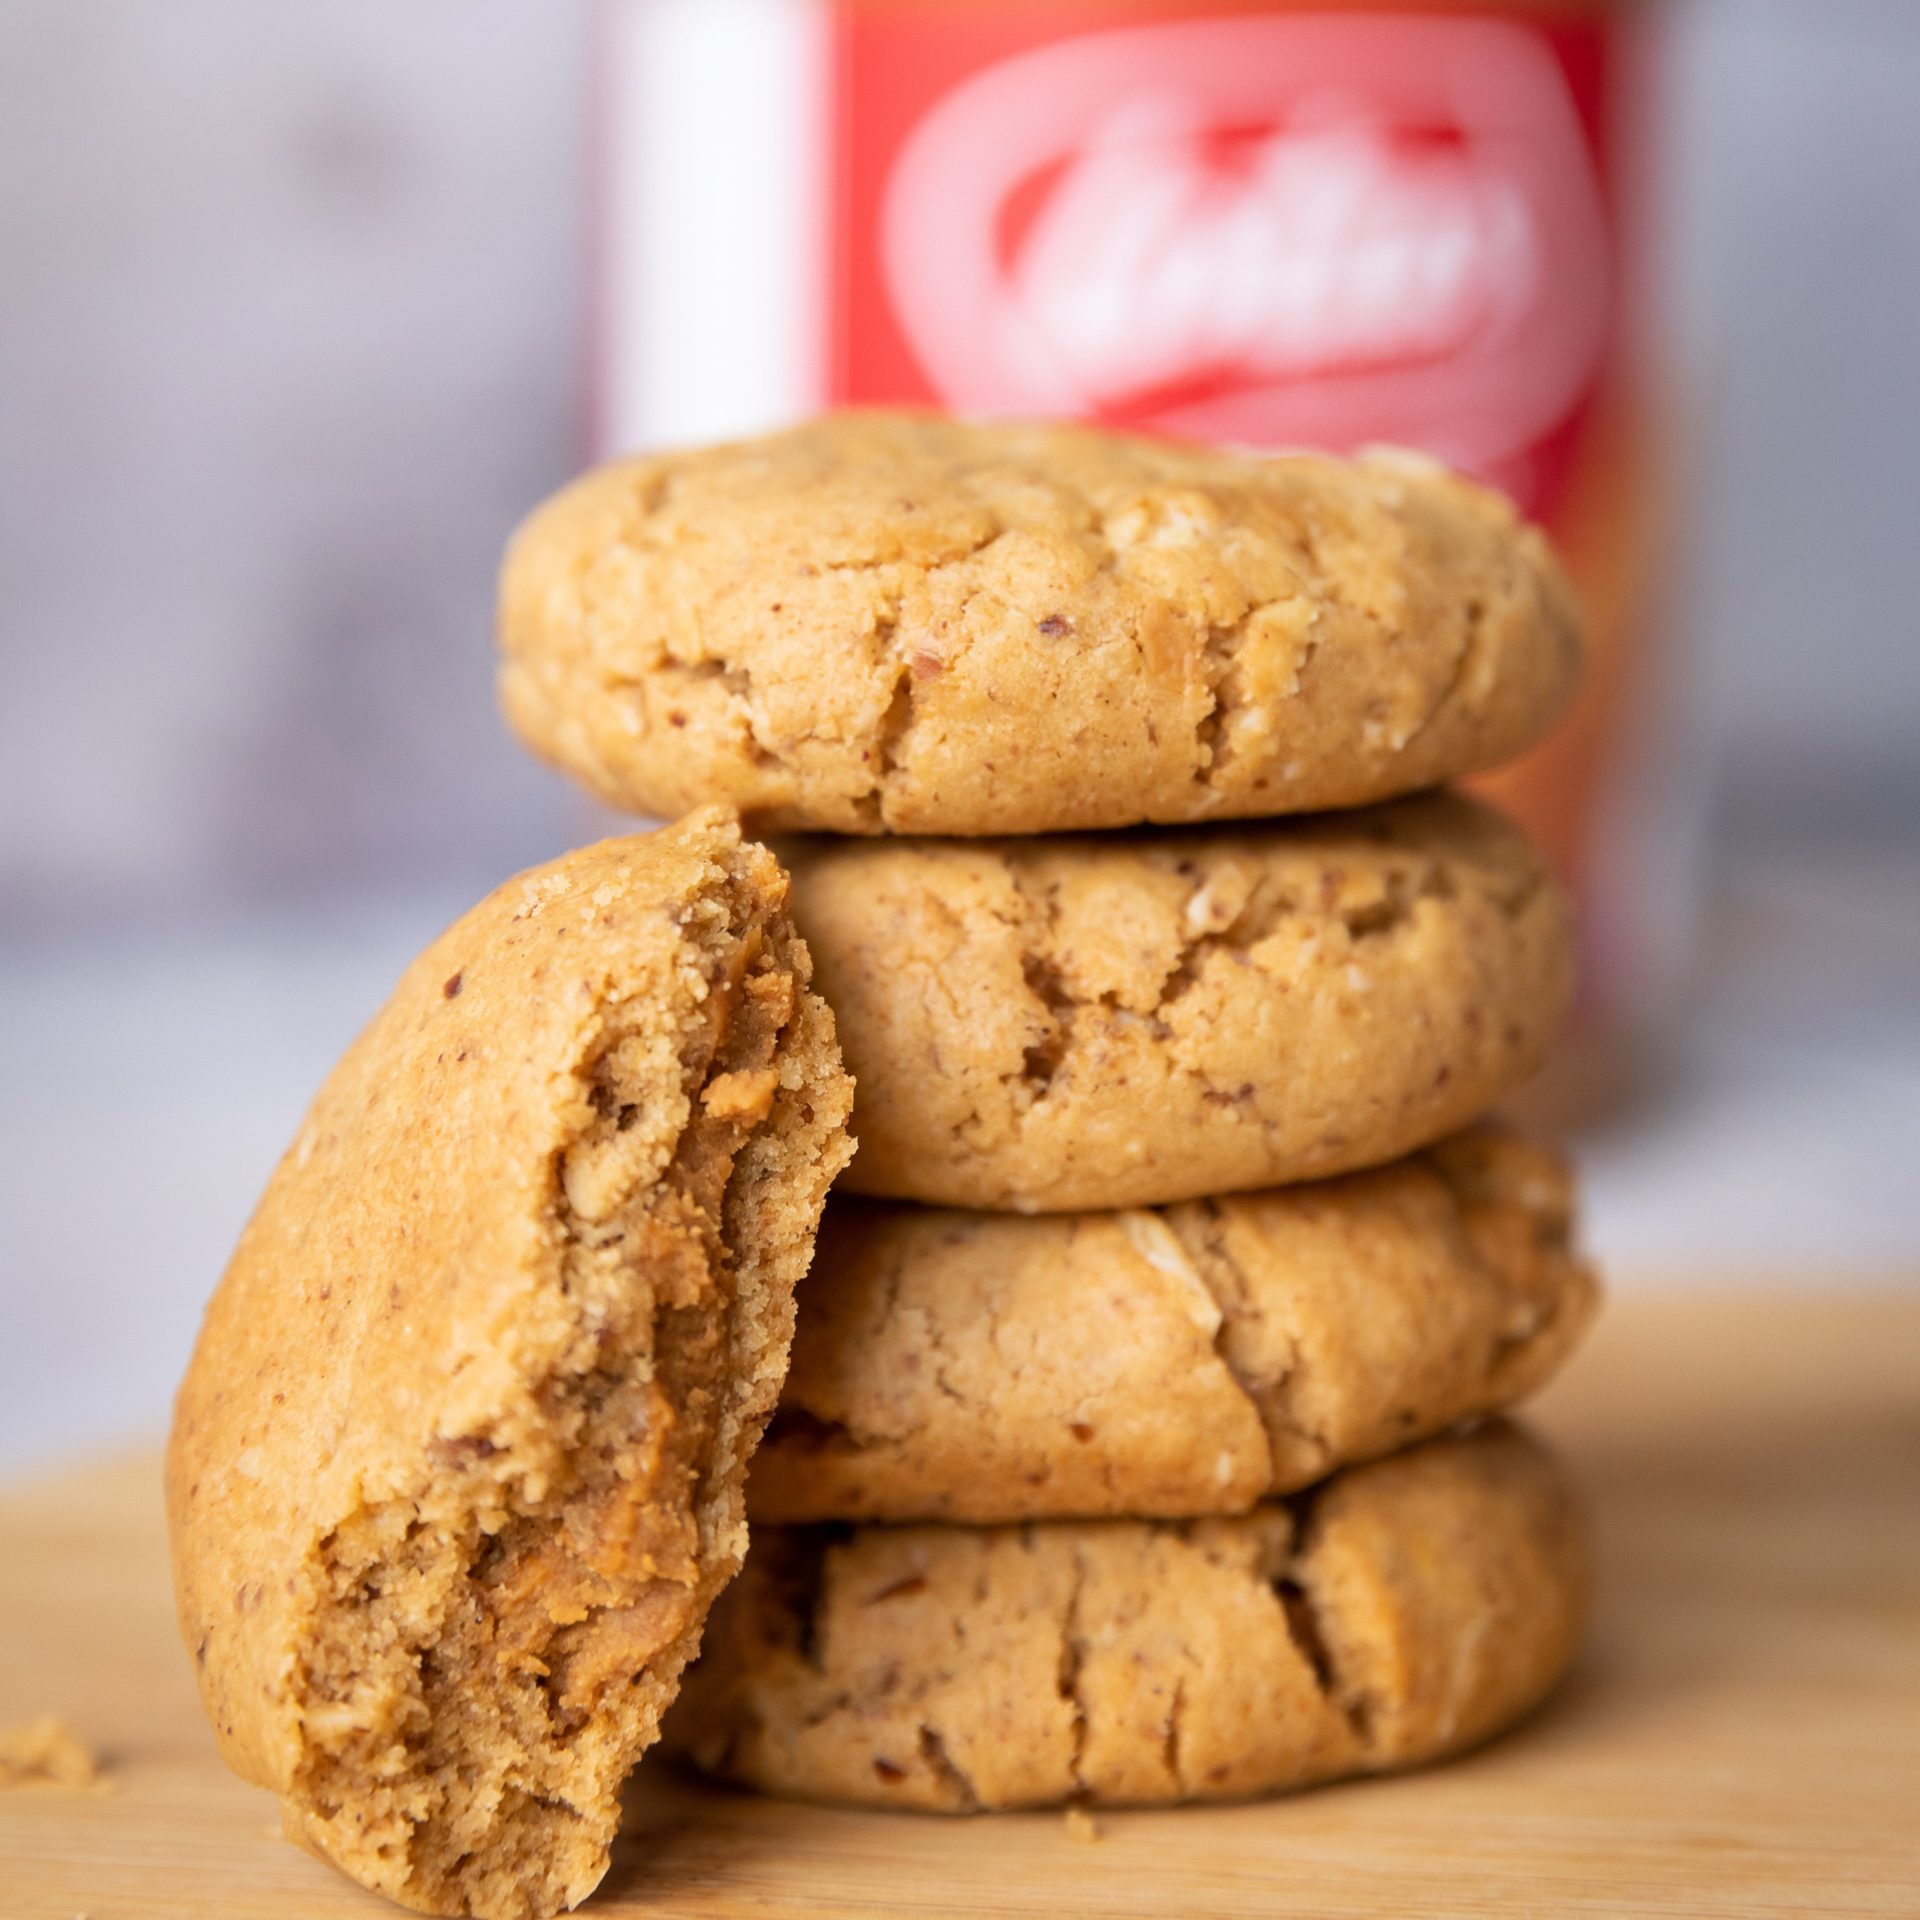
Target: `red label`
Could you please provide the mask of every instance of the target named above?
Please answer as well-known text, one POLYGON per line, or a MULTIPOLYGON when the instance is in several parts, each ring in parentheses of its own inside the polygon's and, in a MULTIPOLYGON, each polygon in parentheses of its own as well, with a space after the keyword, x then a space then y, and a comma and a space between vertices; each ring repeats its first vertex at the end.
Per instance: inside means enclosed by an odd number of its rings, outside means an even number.
POLYGON ((837 18, 837 201, 832 396, 839 403, 923 402, 976 412, 1079 416, 1146 431, 1259 446, 1411 443, 1501 483, 1535 512, 1550 511, 1609 348, 1614 223, 1604 138, 1612 36, 1600 17, 1551 24, 1509 13, 1240 12, 1211 18, 1173 7, 1100 28, 1084 7, 848 8, 837 18))

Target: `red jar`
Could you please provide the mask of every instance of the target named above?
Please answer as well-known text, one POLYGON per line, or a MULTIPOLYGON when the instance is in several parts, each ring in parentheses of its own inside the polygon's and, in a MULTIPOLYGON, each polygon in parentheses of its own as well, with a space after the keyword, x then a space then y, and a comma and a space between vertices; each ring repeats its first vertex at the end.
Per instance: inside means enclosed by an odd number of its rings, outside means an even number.
POLYGON ((1146 0, 613 0, 603 15, 595 430, 600 452, 749 431, 829 405, 910 402, 984 413, 1082 416, 1127 428, 1266 448, 1392 441, 1424 447, 1506 489, 1556 533, 1589 594, 1595 652, 1581 708, 1550 744, 1487 783, 1526 819, 1589 902, 1590 943, 1602 989, 1625 978, 1636 936, 1623 902, 1597 899, 1633 694, 1634 637, 1656 516, 1628 327, 1634 239, 1624 204, 1636 161, 1641 9, 1619 4, 1195 5, 1146 0))

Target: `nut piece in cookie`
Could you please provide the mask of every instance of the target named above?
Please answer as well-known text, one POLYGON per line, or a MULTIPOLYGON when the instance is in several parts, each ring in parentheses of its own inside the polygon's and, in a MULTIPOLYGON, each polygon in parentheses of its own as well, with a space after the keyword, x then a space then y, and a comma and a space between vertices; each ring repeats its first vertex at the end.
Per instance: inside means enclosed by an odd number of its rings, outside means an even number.
POLYGON ((725 810, 708 809, 654 835, 605 842, 508 882, 432 945, 336 1068, 274 1175, 211 1305, 176 1407, 166 1484, 180 1619, 226 1759, 281 1796, 288 1832, 366 1885, 421 1911, 528 1920, 574 1905, 605 1872, 623 1776, 652 1739, 709 1607, 745 1550, 742 1480, 785 1370, 793 1300, 828 1184, 848 1158, 851 1087, 786 909, 786 876, 725 810))
POLYGON ((1592 1320, 1598 1286, 1572 1245, 1572 1177, 1556 1155, 1495 1127, 1480 1127, 1384 1168, 1321 1182, 1145 1209, 1023 1218, 835 1196, 826 1210, 813 1269, 801 1291, 792 1367, 747 1487, 751 1519, 781 1524, 839 1521, 990 1523, 1083 1517, 1178 1518, 1230 1514, 1527 1397, 1557 1371, 1592 1320))
POLYGON ((722 796, 768 827, 868 834, 1026 834, 1345 808, 1430 787, 1513 756, 1551 724, 1574 686, 1579 650, 1573 596, 1544 538, 1501 497, 1408 453, 1263 458, 1071 426, 971 422, 895 413, 846 413, 749 442, 625 461, 586 475, 537 510, 509 546, 500 593, 501 701, 524 741, 614 805, 660 814, 722 796))

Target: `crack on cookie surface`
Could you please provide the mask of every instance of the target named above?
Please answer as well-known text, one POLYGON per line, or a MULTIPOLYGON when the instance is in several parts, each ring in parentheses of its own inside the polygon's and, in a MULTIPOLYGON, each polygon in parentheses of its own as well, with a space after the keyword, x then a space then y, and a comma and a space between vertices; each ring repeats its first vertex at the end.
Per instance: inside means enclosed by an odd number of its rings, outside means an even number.
POLYGON ((1269 616, 1295 609, 1304 623, 1286 688, 1280 690, 1281 701, 1298 700, 1323 642, 1321 614, 1294 589, 1276 597, 1250 600, 1233 622, 1208 624, 1202 639, 1199 665, 1208 703, 1194 725, 1192 779, 1217 805, 1227 800, 1234 785, 1249 793, 1265 792, 1273 785, 1270 764, 1278 752, 1269 710, 1257 753, 1244 750, 1236 737, 1243 719, 1260 719, 1259 700, 1248 686, 1244 659, 1253 634, 1269 616), (1252 761, 1252 767, 1242 770, 1242 761, 1252 761))
POLYGON ((1023 1049, 1021 1075, 1036 1097, 1043 1096, 1060 1068, 1071 1043, 1071 1021, 1079 1005, 1069 992, 1056 965, 1040 955, 1029 953, 1023 962, 1023 975, 1028 991, 1043 1011, 1044 1025, 1041 1038, 1023 1049))
POLYGON ((863 1444, 846 1423, 819 1415, 804 1406, 783 1401, 776 1409, 768 1425, 763 1444, 766 1448, 781 1447, 811 1454, 843 1449, 858 1450, 863 1444))
POLYGON ((1335 1679, 1330 1655, 1320 1629, 1317 1612, 1307 1592, 1295 1578, 1288 1576, 1274 1581, 1274 1589, 1281 1602, 1290 1638, 1311 1672, 1322 1695, 1331 1696, 1335 1689, 1335 1679))
POLYGON ((1244 620, 1229 627, 1209 624, 1200 649, 1200 668, 1207 695, 1207 706, 1195 723, 1193 748, 1194 780, 1204 786, 1210 786, 1224 765, 1228 751, 1230 711, 1226 684, 1245 628, 1244 620))
POLYGON ((885 831, 884 810, 886 791, 892 782, 915 718, 916 660, 893 653, 899 622, 899 607, 896 601, 889 603, 878 615, 874 640, 882 655, 894 654, 890 697, 876 728, 871 745, 861 751, 871 762, 871 788, 855 802, 863 829, 876 833, 885 831))
POLYGON ((1186 1782, 1182 1762, 1182 1722, 1186 1701, 1186 1684, 1184 1679, 1176 1679, 1163 1730, 1161 1752, 1162 1763, 1177 1793, 1186 1791, 1186 1782))
POLYGON ((1072 1572, 1060 1628, 1060 1644, 1056 1684, 1059 1696, 1069 1709, 1071 1742, 1067 1773, 1075 1791, 1085 1791, 1084 1760, 1089 1734, 1089 1712, 1082 1686, 1087 1647, 1081 1632, 1080 1614, 1083 1595, 1089 1576, 1084 1554, 1075 1549, 1072 1558, 1072 1572))
POLYGON ((930 1723, 924 1721, 919 1725, 917 1745, 919 1756, 935 1779, 953 1799, 959 1811, 978 1811, 982 1802, 972 1780, 953 1760, 939 1731, 930 1723))
POLYGON ((1396 744, 1402 750, 1454 709, 1461 699, 1462 691, 1470 685, 1480 661, 1486 627, 1487 603, 1483 594, 1472 594, 1461 608, 1463 629, 1459 647, 1444 678, 1424 711, 1396 744))
POLYGON ((1364 1690, 1348 1682, 1341 1672, 1324 1616, 1325 1603, 1312 1564, 1327 1481, 1280 1501, 1294 1521, 1283 1566, 1269 1573, 1269 1583, 1280 1605, 1289 1639, 1307 1668, 1321 1697, 1341 1714, 1362 1755, 1372 1751, 1372 1702, 1364 1690))
MULTIPOLYGON (((954 543, 945 554, 917 562, 895 555, 805 566, 802 577, 835 576, 872 582, 881 599, 868 642, 887 674, 885 705, 861 732, 840 743, 864 764, 865 786, 848 795, 846 829, 878 835, 889 831, 888 803, 902 780, 902 767, 917 718, 920 687, 957 665, 961 655, 936 654, 919 634, 903 642, 901 623, 903 598, 912 587, 930 588, 942 576, 967 564, 1002 536, 997 521, 954 543)), ((812 730, 785 741, 766 739, 754 724, 752 673, 735 650, 719 653, 713 662, 734 698, 732 715, 756 769, 798 781, 802 776, 793 749, 826 737, 812 730)), ((679 664, 665 645, 650 673, 670 672, 679 664)), ((966 631, 965 600, 951 626, 966 631)), ((777 819, 783 810, 776 804, 770 814, 777 819)), ((776 579, 769 590, 783 592, 776 579)))
POLYGON ((1302 1469, 1297 1459, 1288 1460, 1288 1449, 1309 1448, 1315 1472, 1330 1462, 1333 1453, 1326 1436, 1300 1419, 1296 1406, 1301 1357, 1296 1342, 1280 1365, 1260 1369, 1249 1364, 1243 1350, 1248 1334, 1265 1328, 1269 1319, 1259 1306, 1262 1292, 1233 1251, 1228 1234, 1227 1209, 1215 1200, 1177 1203, 1162 1210, 1162 1217, 1221 1313, 1213 1341, 1214 1352, 1255 1411, 1268 1438, 1270 1469, 1276 1481, 1297 1476, 1302 1469))
POLYGON ((824 1673, 823 1626, 827 1600, 828 1556, 849 1537, 850 1529, 831 1522, 789 1531, 776 1536, 760 1561, 770 1600, 769 1618, 792 1623, 792 1644, 797 1658, 815 1673, 824 1673))
MULTIPOLYGON (((1424 905, 1447 905, 1461 897, 1451 855, 1404 845, 1391 835, 1378 833, 1370 857, 1392 862, 1362 876, 1331 867, 1321 876, 1318 900, 1304 901, 1279 873, 1262 868, 1220 899, 1218 889, 1236 878, 1231 855, 1195 874, 1180 913, 1182 932, 1153 998, 1136 1000, 1115 986, 1089 990, 1061 950, 1058 884, 1043 884, 1018 842, 1004 848, 1021 918, 1002 920, 1026 942, 1019 965, 1040 1037, 1025 1048, 1017 1074, 1002 1074, 1002 1086, 1017 1078, 1040 1097, 1064 1071, 1074 1070, 1102 1023, 1140 1022, 1172 1051, 1176 1071, 1198 1076, 1199 1063, 1184 1058, 1171 1020, 1176 1008, 1204 979, 1216 955, 1259 967, 1258 949, 1291 923, 1337 928, 1352 948, 1386 947, 1417 933, 1424 905)), ((1517 920, 1548 883, 1543 871, 1530 871, 1514 882, 1492 885, 1486 895, 1505 919, 1517 920)), ((1178 855, 1179 838, 1169 836, 1163 851, 1178 855)), ((1237 1089, 1218 1096, 1232 1103, 1242 1098, 1237 1089)), ((1034 1102, 1016 1102, 1016 1118, 1034 1102)))

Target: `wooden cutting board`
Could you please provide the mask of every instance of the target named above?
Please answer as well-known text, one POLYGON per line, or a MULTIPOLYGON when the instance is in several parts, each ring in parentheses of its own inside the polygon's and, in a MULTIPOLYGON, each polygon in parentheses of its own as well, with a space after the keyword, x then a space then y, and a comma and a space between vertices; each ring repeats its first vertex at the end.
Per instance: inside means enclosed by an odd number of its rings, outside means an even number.
MULTIPOLYGON (((830 1812, 712 1791, 645 1767, 612 1872, 586 1912, 608 1916, 1079 1915, 1920 1915, 1920 1289, 1898 1296, 1702 1296, 1621 1300, 1537 1417, 1570 1454, 1596 1505, 1603 1580, 1589 1650, 1560 1695, 1526 1727, 1477 1754, 1427 1772, 1252 1806, 1101 1816, 1091 1844, 1055 1815, 937 1818, 830 1812)), ((394 1911, 279 1839, 272 1801, 228 1776, 216 1758, 172 1624, 153 1456, 79 1470, 0 1494, 0 1727, 56 1711, 102 1753, 106 1783, 92 1792, 33 1785, 0 1793, 0 1915, 9 1920, 310 1920, 394 1911)))

